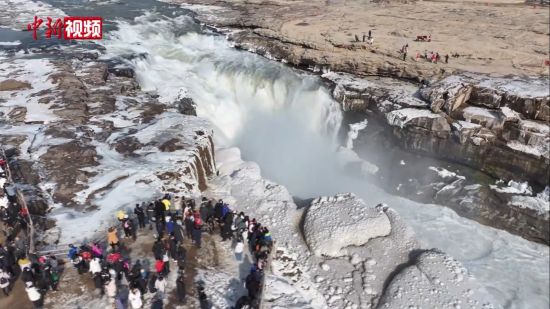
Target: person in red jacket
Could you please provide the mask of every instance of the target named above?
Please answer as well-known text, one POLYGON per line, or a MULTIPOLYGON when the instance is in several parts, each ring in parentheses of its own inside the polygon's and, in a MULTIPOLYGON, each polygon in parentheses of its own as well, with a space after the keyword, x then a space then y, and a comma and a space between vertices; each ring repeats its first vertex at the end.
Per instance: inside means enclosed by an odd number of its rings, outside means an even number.
POLYGON ((155 267, 155 271, 156 269, 157 274, 162 275, 164 270, 164 262, 161 260, 156 260, 155 267))

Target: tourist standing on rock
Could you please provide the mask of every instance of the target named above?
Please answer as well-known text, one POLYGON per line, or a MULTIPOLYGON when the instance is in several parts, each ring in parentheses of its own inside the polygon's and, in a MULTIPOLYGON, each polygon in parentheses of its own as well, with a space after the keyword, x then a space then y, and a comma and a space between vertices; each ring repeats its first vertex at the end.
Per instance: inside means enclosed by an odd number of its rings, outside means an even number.
POLYGON ((174 230, 175 221, 174 217, 170 216, 167 216, 166 231, 168 235, 169 235, 173 234, 174 230))
POLYGON ((362 42, 365 42, 366 40, 366 36, 364 33, 362 37, 362 42))
POLYGON ((160 239, 157 239, 153 245, 152 251, 153 251, 154 256, 155 260, 162 260, 163 250, 163 245, 160 239))
POLYGON ((179 302, 183 304, 185 301, 186 296, 185 279, 183 273, 180 272, 180 273, 177 279, 176 280, 176 294, 179 302))
POLYGON ((151 309, 163 309, 163 298, 162 294, 158 293, 157 295, 156 293, 152 300, 151 309))
POLYGON ((70 260, 74 259, 77 254, 78 250, 73 244, 69 244, 69 251, 67 255, 67 256, 70 260))
POLYGON ((157 275, 157 276, 161 276, 164 272, 164 262, 161 257, 161 259, 155 261, 155 268, 157 275))
POLYGON ((252 303, 249 297, 244 295, 243 294, 237 301, 234 307, 232 308, 235 309, 252 308, 252 303))
POLYGON ((216 204, 214 208, 214 214, 216 219, 220 222, 223 216, 223 208, 224 204, 222 199, 220 199, 216 204))
POLYGON ((162 221, 163 223, 165 220, 165 214, 166 208, 164 204, 163 204, 161 200, 157 200, 155 203, 154 208, 155 216, 157 223, 162 221))
POLYGON ((445 63, 448 64, 449 56, 447 53, 445 56, 445 63))
POLYGON ((155 204, 151 202, 151 203, 148 204, 146 208, 147 221, 149 222, 149 229, 152 230, 153 228, 153 223, 155 216, 155 204))
POLYGON ((114 303, 115 297, 116 297, 117 289, 116 283, 114 278, 110 278, 105 284, 105 290, 106 294, 109 299, 110 303, 114 303))
POLYGON ((149 274, 147 270, 142 268, 140 271, 140 275, 138 279, 137 280, 137 285, 143 296, 147 291, 147 283, 149 278, 149 274))
POLYGON ((94 257, 90 262, 90 268, 89 270, 92 275, 92 276, 94 283, 95 288, 99 290, 102 295, 103 295, 104 291, 103 290, 103 282, 101 277, 101 273, 102 269, 100 260, 98 257, 94 257))
POLYGON ((166 285, 166 281, 162 275, 159 275, 156 280, 155 283, 155 289, 159 292, 160 292, 164 294, 165 292, 166 285))
POLYGON ((255 300, 258 296, 260 289, 260 280, 258 280, 258 277, 255 270, 250 271, 252 272, 246 277, 245 284, 245 286, 248 292, 248 296, 251 300, 255 300))
POLYGON ((233 237, 233 226, 234 212, 230 211, 228 211, 225 215, 223 219, 223 224, 221 233, 222 239, 222 241, 229 240, 233 237))
POLYGON ((138 225, 140 229, 146 228, 145 227, 145 212, 143 208, 138 204, 137 203, 134 209, 134 213, 136 216, 138 220, 138 225))
POLYGON ((129 301, 133 309, 137 309, 142 308, 143 303, 141 298, 141 294, 140 290, 134 287, 135 288, 130 289, 128 296, 129 301))
POLYGON ((372 37, 372 32, 370 29, 368 32, 368 38, 371 39, 372 37))
POLYGON ((9 273, 4 271, 1 268, 0 271, 0 290, 1 288, 5 296, 9 296, 11 281, 11 277, 9 273))
POLYGON ((100 259, 104 258, 103 257, 103 250, 101 246, 98 242, 94 242, 91 246, 91 252, 93 257, 97 257, 100 259))
POLYGON ((403 53, 403 61, 406 61, 407 53, 405 50, 403 53))
POLYGON ((186 233, 188 238, 192 238, 192 234, 194 222, 192 214, 189 212, 188 212, 184 214, 185 217, 184 222, 186 233))
POLYGON ((202 226, 198 224, 195 224, 192 231, 192 238, 194 243, 197 248, 201 248, 202 227, 202 226))
POLYGON ((183 244, 180 244, 177 249, 177 260, 178 270, 181 272, 185 270, 185 269, 186 249, 184 248, 183 244))
POLYGON ((116 228, 112 227, 111 226, 108 230, 108 234, 107 241, 110 246, 111 246, 113 252, 114 251, 119 247, 119 240, 117 234, 116 228))
POLYGON ((176 262, 178 258, 178 254, 177 256, 178 250, 178 241, 176 237, 173 232, 172 232, 169 237, 169 243, 170 251, 170 255, 174 262, 176 262))
POLYGON ((34 284, 35 280, 34 274, 33 273, 30 267, 24 267, 20 275, 21 280, 25 283, 29 283, 34 284))

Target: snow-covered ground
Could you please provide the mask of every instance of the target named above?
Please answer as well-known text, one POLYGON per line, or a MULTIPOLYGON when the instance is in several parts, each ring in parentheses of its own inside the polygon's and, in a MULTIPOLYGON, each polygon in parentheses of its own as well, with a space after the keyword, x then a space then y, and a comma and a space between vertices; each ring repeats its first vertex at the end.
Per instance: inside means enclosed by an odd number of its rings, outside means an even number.
MULTIPOLYGON (((440 249, 462 262, 466 267, 491 293, 500 304, 509 308, 546 307, 549 303, 548 277, 549 269, 548 247, 530 242, 502 231, 490 228, 461 217, 449 209, 440 206, 415 203, 409 200, 389 195, 380 189, 342 173, 331 137, 323 133, 333 131, 341 116, 337 104, 316 80, 256 56, 235 51, 222 37, 206 36, 192 32, 175 34, 173 30, 191 28, 187 19, 167 19, 149 14, 136 20, 136 24, 122 22, 120 31, 104 42, 109 57, 139 53, 143 53, 149 56, 131 62, 143 87, 150 90, 157 90, 161 96, 169 99, 181 92, 188 93, 196 102, 199 115, 210 120, 215 128, 218 145, 238 145, 246 159, 258 162, 267 177, 284 185, 294 194, 307 197, 353 191, 372 206, 381 203, 388 203, 413 227, 423 247, 440 249)), ((275 212, 283 215, 294 210, 265 203, 251 206, 260 208, 266 219, 275 212)), ((236 174, 259 168, 251 163, 237 169, 236 174)), ((256 192, 246 192, 251 198, 256 192)), ((266 193, 268 201, 273 193, 266 193)))
POLYGON ((56 19, 65 17, 66 15, 63 11, 41 1, 21 0, 0 0, 0 27, 8 27, 17 30, 27 30, 27 24, 34 22, 34 18, 35 16, 43 20, 43 25, 45 25, 48 17, 55 21, 56 19))
MULTIPOLYGON (((426 251, 417 259, 412 257, 420 248, 412 231, 394 211, 385 206, 375 207, 369 206, 352 194, 342 194, 332 197, 317 198, 305 212, 297 209, 286 189, 263 178, 257 165, 251 162, 243 162, 237 148, 217 150, 219 174, 211 183, 211 188, 204 194, 214 198, 222 198, 238 211, 242 211, 270 228, 277 241, 272 274, 267 277, 264 305, 268 308, 369 308, 381 297, 383 306, 394 308, 414 306, 423 307, 454 308, 460 303, 489 308, 494 301, 460 263, 444 254, 433 251, 426 251), (400 271, 399 266, 410 262, 410 267, 400 271), (303 216, 303 241, 301 222, 303 216), (383 285, 389 283, 388 289, 383 285)), ((217 274, 223 287, 229 280, 226 273, 217 274)), ((212 290, 220 293, 218 283, 212 290)))

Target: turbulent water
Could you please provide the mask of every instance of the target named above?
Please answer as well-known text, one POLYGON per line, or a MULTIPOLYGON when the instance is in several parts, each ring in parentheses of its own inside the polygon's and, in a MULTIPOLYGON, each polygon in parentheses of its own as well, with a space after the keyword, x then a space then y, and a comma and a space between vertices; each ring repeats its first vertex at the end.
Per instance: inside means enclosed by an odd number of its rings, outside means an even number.
POLYGON ((103 42, 107 50, 107 57, 120 57, 127 60, 136 70, 139 81, 144 90, 158 91, 162 100, 170 102, 181 96, 189 96, 196 102, 198 115, 210 120, 215 128, 218 146, 238 146, 247 160, 258 161, 264 176, 284 185, 295 195, 306 197, 352 191, 362 197, 370 204, 383 202, 398 210, 414 229, 425 248, 437 247, 463 262, 502 306, 510 308, 549 308, 549 289, 548 284, 549 260, 548 247, 530 242, 502 231, 490 228, 458 216, 452 211, 442 206, 421 204, 391 195, 361 179, 354 178, 343 171, 340 156, 336 151, 335 136, 342 118, 338 104, 332 100, 328 91, 321 84, 317 77, 302 73, 252 54, 234 50, 223 37, 203 33, 193 21, 185 16, 169 18, 148 14, 137 18, 134 22, 119 22, 119 29, 103 42), (128 57, 138 54, 144 57, 128 57))

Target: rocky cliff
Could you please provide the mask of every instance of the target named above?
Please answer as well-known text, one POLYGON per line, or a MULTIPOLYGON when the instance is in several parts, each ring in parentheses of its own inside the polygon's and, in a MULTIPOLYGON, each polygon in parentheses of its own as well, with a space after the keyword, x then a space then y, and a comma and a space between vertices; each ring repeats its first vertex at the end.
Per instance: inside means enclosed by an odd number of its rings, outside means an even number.
MULTIPOLYGON (((435 181, 433 177, 428 177, 423 184, 409 183, 402 186, 400 194, 427 202, 435 202, 450 206, 462 215, 492 226, 505 229, 511 232, 533 240, 550 243, 548 224, 549 213, 547 197, 534 207, 527 199, 536 199, 536 191, 524 195, 523 202, 512 202, 513 194, 505 191, 499 192, 491 189, 486 176, 505 181, 528 182, 539 192, 548 186, 549 149, 550 141, 548 122, 549 97, 546 81, 542 79, 501 79, 475 75, 451 76, 421 87, 402 81, 375 78, 363 79, 344 74, 328 73, 323 76, 335 84, 333 95, 341 103, 344 110, 367 114, 369 121, 368 129, 359 133, 358 142, 367 144, 367 148, 374 145, 388 151, 397 145, 405 151, 467 167, 472 170, 468 180, 456 178, 448 179, 439 187, 426 190, 435 181)), ((399 162, 385 162, 387 170, 389 164, 399 165, 399 162)), ((427 173, 428 163, 425 170, 416 172, 427 173)), ((410 177, 420 178, 418 174, 410 177)))
MULTIPOLYGON (((56 52, 49 60, 15 56, 2 56, 2 64, 6 70, 2 73, 11 79, 0 84, 0 143, 11 150, 11 157, 21 184, 26 191, 32 213, 57 219, 57 225, 79 225, 79 220, 92 231, 109 221, 116 209, 130 207, 136 202, 146 201, 166 191, 176 196, 188 196, 207 188, 207 178, 215 173, 213 133, 207 122, 195 116, 181 114, 181 102, 167 103, 159 102, 154 95, 141 91, 129 68, 121 69, 120 64, 99 62, 96 53, 56 52)), ((89 231, 64 228, 62 238, 77 238, 89 231)), ((187 103, 184 108, 185 114, 192 114, 193 104, 187 103)))

